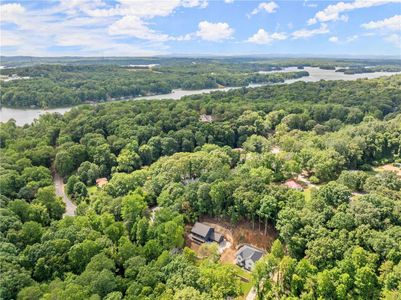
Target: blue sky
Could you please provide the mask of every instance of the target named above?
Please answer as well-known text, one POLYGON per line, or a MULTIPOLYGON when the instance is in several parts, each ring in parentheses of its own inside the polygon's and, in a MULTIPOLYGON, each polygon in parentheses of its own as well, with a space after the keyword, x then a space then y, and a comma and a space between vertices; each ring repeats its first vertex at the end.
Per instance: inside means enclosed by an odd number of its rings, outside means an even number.
POLYGON ((147 0, 74 0, 46 1, 1 1, 0 13, 1 21, 0 49, 2 55, 60 56, 68 55, 81 56, 142 56, 175 54, 198 55, 253 55, 261 54, 342 56, 347 55, 395 55, 401 58, 401 0, 307 1, 249 1, 227 0, 216 1, 204 0, 163 0, 159 1, 147 0))

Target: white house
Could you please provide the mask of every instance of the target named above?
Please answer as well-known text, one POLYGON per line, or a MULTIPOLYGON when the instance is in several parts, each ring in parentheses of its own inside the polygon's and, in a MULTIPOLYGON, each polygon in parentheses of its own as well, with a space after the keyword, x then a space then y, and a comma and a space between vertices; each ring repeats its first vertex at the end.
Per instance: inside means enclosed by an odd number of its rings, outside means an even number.
POLYGON ((237 251, 236 256, 236 264, 244 268, 249 271, 253 268, 255 264, 264 254, 264 252, 260 250, 248 245, 244 245, 237 251))

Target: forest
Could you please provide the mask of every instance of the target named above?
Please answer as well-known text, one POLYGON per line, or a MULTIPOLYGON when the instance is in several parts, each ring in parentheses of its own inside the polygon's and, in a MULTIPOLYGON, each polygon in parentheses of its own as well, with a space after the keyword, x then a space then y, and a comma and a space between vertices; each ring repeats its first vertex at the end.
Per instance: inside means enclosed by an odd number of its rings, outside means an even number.
MULTIPOLYGON (((0 124, 1 157, 0 178, 0 299, 79 299, 180 300, 245 299, 247 292, 234 265, 219 262, 219 254, 212 249, 202 258, 186 245, 187 226, 206 216, 236 224, 247 221, 254 229, 269 225, 277 232, 277 238, 249 275, 258 299, 401 299, 401 177, 394 172, 377 170, 383 164, 401 164, 401 74, 369 80, 304 82, 240 89, 185 97, 181 100, 130 101, 81 105, 64 114, 45 114, 31 125, 19 127, 12 120, 0 124), (76 216, 64 216, 65 204, 56 194, 52 177, 56 172, 64 178, 66 192, 77 206, 76 216), (284 182, 306 173, 310 185, 304 190, 289 188, 284 182), (97 178, 107 178, 108 182, 102 189, 95 186, 97 178)), ((18 68, 19 74, 32 77, 33 89, 21 80, 3 86, 2 104, 50 106, 48 92, 59 90, 58 95, 69 95, 69 100, 59 99, 57 104, 78 103, 95 97, 89 93, 99 93, 98 97, 133 95, 125 87, 132 86, 129 70, 114 66, 75 66, 42 65, 18 68), (29 92, 31 98, 23 103, 13 98, 23 90, 29 92), (101 83, 107 71, 110 86, 101 83)), ((163 79, 165 90, 188 84, 190 89, 205 84, 233 85, 262 80, 282 81, 283 76, 302 76, 302 72, 261 77, 217 66, 212 72, 222 72, 214 77, 193 76, 187 82, 179 80, 192 70, 184 67, 178 72, 175 66, 162 66, 161 70, 170 80, 163 79)), ((161 92, 148 89, 150 77, 155 87, 160 88, 159 74, 146 71, 135 71, 138 92, 161 92)))
MULTIPOLYGON (((125 99, 132 97, 171 93, 173 89, 195 90, 228 87, 246 86, 250 84, 267 83, 280 83, 287 79, 292 79, 310 75, 305 71, 265 74, 258 73, 251 64, 244 69, 206 64, 195 65, 190 64, 185 66, 159 67, 148 68, 144 67, 88 65, 41 65, 8 69, 3 69, 0 74, 7 77, 15 75, 25 79, 5 81, 2 85, 0 102, 2 106, 13 107, 43 108, 54 107, 70 106, 88 102, 100 102, 125 99)), ((270 71, 272 67, 266 67, 261 69, 270 71)))
POLYGON ((345 74, 359 74, 364 73, 383 72, 398 72, 401 70, 401 66, 393 65, 390 65, 386 66, 381 66, 361 67, 356 67, 356 66, 348 68, 340 68, 335 71, 337 72, 342 72, 345 74))
POLYGON ((56 58, 2 57, 2 63, 6 67, 0 70, 0 77, 2 85, 0 96, 0 105, 5 107, 26 108, 45 108, 69 106, 73 106, 84 103, 92 103, 128 99, 133 97, 172 93, 173 89, 195 90, 228 87, 245 87, 251 84, 269 84, 281 83, 288 79, 294 79, 310 75, 302 69, 307 66, 316 67, 327 70, 334 70, 348 74, 369 73, 381 71, 388 72, 400 72, 401 68, 399 61, 390 59, 384 60, 366 59, 362 60, 332 59, 325 59, 235 58, 124 58, 56 58), (275 73, 260 73, 268 71, 280 71, 285 67, 298 67, 298 71, 275 73))

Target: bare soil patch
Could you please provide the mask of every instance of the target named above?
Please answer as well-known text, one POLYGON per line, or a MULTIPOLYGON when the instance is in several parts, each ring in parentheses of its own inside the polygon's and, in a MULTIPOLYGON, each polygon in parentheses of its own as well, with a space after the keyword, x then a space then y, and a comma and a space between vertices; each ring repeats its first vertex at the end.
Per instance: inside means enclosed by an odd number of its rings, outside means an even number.
POLYGON ((395 166, 392 164, 387 164, 385 165, 380 166, 376 168, 375 167, 375 171, 381 172, 386 171, 390 171, 395 172, 400 178, 401 176, 401 168, 399 168, 395 166))
MULTIPOLYGON (((209 217, 202 217, 200 221, 214 228, 218 232, 223 234, 225 239, 232 245, 230 247, 225 249, 221 255, 220 261, 224 263, 235 263, 235 256, 238 246, 245 244, 249 244, 260 249, 269 251, 272 244, 278 235, 277 231, 270 225, 268 225, 266 236, 264 233, 264 224, 260 223, 260 230, 257 222, 255 222, 255 228, 253 228, 252 223, 247 221, 242 221, 236 224, 232 224, 228 220, 209 217)), ((186 236, 186 246, 189 247, 197 253, 199 246, 188 238, 188 234, 186 236)), ((192 227, 193 226, 187 225, 186 228, 186 232, 189 233, 192 227)))
POLYGON ((220 261, 223 263, 235 264, 235 258, 236 250, 231 247, 230 247, 223 252, 220 257, 220 261))

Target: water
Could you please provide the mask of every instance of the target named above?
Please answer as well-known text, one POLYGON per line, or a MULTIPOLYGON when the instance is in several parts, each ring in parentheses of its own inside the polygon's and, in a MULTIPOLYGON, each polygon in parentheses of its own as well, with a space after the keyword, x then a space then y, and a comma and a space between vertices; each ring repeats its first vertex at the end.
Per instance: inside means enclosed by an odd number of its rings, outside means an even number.
MULTIPOLYGON (((324 70, 312 67, 305 67, 303 70, 309 72, 310 76, 294 79, 285 80, 286 85, 287 84, 299 81, 310 82, 315 82, 321 80, 354 80, 362 78, 367 78, 369 79, 397 74, 401 74, 401 72, 379 72, 360 74, 347 75, 343 73, 332 70, 324 70)), ((10 119, 14 119, 18 125, 30 124, 42 114, 57 112, 62 114, 70 110, 73 107, 58 108, 45 110, 43 109, 24 109, 4 108, 4 107, 0 109, 0 122, 6 122, 10 119)), ((195 90, 187 90, 177 89, 168 94, 150 96, 138 97, 134 100, 146 99, 150 100, 161 99, 169 99, 178 100, 184 96, 207 93, 215 91, 226 91, 240 88, 238 87, 225 87, 227 88, 195 90)), ((293 66, 279 71, 263 72, 259 72, 262 73, 286 72, 297 71, 302 71, 293 66)), ((253 84, 248 87, 255 87, 265 85, 263 84, 253 84)))
POLYGON ((45 109, 22 109, 8 108, 2 107, 0 110, 0 122, 6 122, 10 119, 14 119, 17 125, 22 126, 26 124, 30 124, 41 115, 48 113, 59 113, 63 114, 68 111, 72 109, 72 107, 58 108, 43 110, 45 109))
POLYGON ((401 74, 401 72, 376 72, 370 73, 356 74, 348 75, 341 72, 335 72, 335 70, 324 70, 317 68, 309 67, 305 67, 303 70, 309 72, 310 76, 294 79, 290 79, 285 82, 288 83, 292 83, 298 81, 310 82, 314 82, 322 80, 354 80, 364 78, 370 79, 397 74, 401 74))

